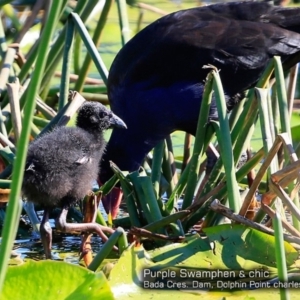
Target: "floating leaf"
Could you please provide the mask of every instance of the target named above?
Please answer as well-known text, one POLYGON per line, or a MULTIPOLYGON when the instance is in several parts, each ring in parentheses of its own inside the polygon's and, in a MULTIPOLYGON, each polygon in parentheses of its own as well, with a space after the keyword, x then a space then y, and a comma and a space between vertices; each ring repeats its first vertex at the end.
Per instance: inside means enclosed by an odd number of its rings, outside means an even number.
MULTIPOLYGON (((184 243, 171 244, 148 252, 141 246, 136 247, 132 246, 125 251, 110 273, 109 278, 112 291, 116 299, 140 299, 141 295, 146 299, 164 299, 168 297, 175 299, 199 299, 200 294, 202 299, 258 299, 271 300, 280 299, 279 289, 272 288, 269 280, 276 275, 275 261, 274 238, 258 231, 239 225, 223 225, 206 229, 207 238, 203 238, 198 235, 194 235, 186 239, 184 243), (271 287, 267 289, 246 290, 248 288, 271 287), (224 274, 229 276, 224 278, 224 274)), ((289 268, 297 257, 297 251, 290 245, 285 242, 285 248, 289 263, 289 268)), ((297 289, 290 291, 291 299, 297 299, 297 289)))
MULTIPOLYGON (((238 258, 242 258, 244 262, 248 260, 254 261, 258 264, 264 265, 270 267, 276 267, 275 246, 275 238, 258 230, 252 229, 242 225, 231 225, 227 224, 214 227, 207 228, 203 230, 206 234, 211 242, 219 242, 221 246, 221 253, 224 264, 231 268, 244 268, 243 262, 237 260, 238 258)), ((290 266, 294 263, 298 256, 297 252, 289 243, 284 242, 287 262, 287 265, 290 266)))
POLYGON ((105 276, 102 272, 96 273, 90 271, 82 267, 63 262, 53 261, 40 261, 38 262, 30 261, 20 266, 9 267, 5 280, 3 290, 0 296, 1 300, 18 299, 40 299, 47 300, 70 299, 74 300, 89 299, 89 300, 96 299, 114 299, 105 276))

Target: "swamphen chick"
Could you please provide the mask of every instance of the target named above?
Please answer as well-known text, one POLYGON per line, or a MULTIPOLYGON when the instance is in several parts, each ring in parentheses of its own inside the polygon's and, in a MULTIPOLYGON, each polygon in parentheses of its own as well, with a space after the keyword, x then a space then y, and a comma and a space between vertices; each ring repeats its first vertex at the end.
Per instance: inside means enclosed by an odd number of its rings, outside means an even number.
MULTIPOLYGON (((300 8, 289 8, 277 7, 265 2, 254 2, 239 2, 223 3, 179 11, 163 17, 146 27, 133 38, 120 50, 111 67, 108 80, 108 94, 112 111, 121 117, 129 128, 124 132, 118 129, 113 130, 101 166, 100 181, 105 182, 112 174, 108 164, 111 159, 121 170, 133 171, 138 169, 146 154, 160 141, 176 130, 181 130, 195 135, 197 121, 202 98, 204 82, 209 70, 201 68, 209 63, 219 69, 225 93, 228 111, 242 98, 244 91, 254 86, 257 82, 271 58, 276 55, 281 56, 283 62, 288 63, 300 52, 300 8)), ((115 217, 121 192, 116 188, 110 196, 103 200, 106 210, 110 210, 115 217)), ((210 118, 217 118, 217 112, 214 100, 210 112, 210 118)))
POLYGON ((78 224, 74 223, 66 223, 66 217, 68 208, 77 201, 83 198, 92 189, 92 183, 97 177, 100 161, 106 144, 103 137, 103 131, 112 127, 126 128, 125 123, 102 104, 93 102, 85 102, 80 108, 78 114, 76 123, 77 127, 59 127, 35 140, 29 146, 22 189, 24 195, 31 201, 44 206, 44 214, 40 228, 40 232, 46 256, 46 258, 51 258, 52 231, 48 221, 50 210, 55 207, 61 207, 62 211, 56 222, 58 229, 64 232, 77 231, 95 232, 105 240, 107 239, 103 232, 113 233, 112 229, 101 226, 95 223, 78 224))

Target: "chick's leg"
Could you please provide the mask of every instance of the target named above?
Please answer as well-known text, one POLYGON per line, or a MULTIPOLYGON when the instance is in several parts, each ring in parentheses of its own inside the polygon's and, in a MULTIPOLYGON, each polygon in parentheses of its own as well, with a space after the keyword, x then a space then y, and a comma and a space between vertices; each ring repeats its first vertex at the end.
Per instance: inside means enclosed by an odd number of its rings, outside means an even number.
POLYGON ((97 233, 102 239, 105 243, 108 239, 108 237, 104 234, 106 233, 111 234, 115 231, 113 229, 105 226, 99 225, 100 224, 94 222, 90 223, 67 223, 66 219, 68 211, 68 207, 65 206, 62 210, 60 215, 59 216, 56 220, 56 228, 62 232, 66 233, 69 232, 76 232, 93 233, 97 233))
POLYGON ((52 238, 52 230, 49 221, 49 215, 51 211, 51 209, 45 209, 44 212, 41 224, 40 225, 40 230, 41 240, 43 245, 46 258, 47 259, 51 259, 52 238))

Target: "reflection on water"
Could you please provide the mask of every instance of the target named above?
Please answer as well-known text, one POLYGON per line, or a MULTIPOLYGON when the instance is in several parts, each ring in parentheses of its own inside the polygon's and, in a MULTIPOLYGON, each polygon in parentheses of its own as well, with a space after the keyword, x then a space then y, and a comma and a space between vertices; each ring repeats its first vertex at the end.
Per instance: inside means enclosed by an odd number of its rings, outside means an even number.
MULTIPOLYGON (((79 250, 81 243, 81 236, 76 234, 67 234, 61 233, 57 231, 52 226, 53 232, 53 237, 52 252, 54 260, 61 260, 75 264, 79 264, 79 250)), ((45 259, 44 254, 43 247, 39 238, 34 233, 30 234, 29 232, 28 236, 22 236, 16 239, 14 245, 14 254, 18 255, 22 259, 26 259, 41 260, 45 259)), ((97 253, 101 249, 102 243, 101 238, 96 235, 92 235, 91 242, 92 248, 94 253, 97 253)), ((50 221, 54 223, 54 219, 50 221)))
MULTIPOLYGON (((52 251, 53 259, 56 260, 62 260, 71 263, 76 264, 80 264, 79 259, 79 251, 81 244, 81 234, 67 234, 59 232, 55 229, 55 222, 54 218, 49 220, 53 231, 52 251)), ((43 247, 40 239, 39 234, 33 231, 28 231, 24 230, 19 233, 15 241, 12 256, 18 256, 22 259, 43 260, 45 259, 43 247)), ((102 241, 100 237, 95 234, 91 238, 91 244, 93 253, 99 252, 102 246, 102 241)), ((101 204, 100 209, 105 219, 107 216, 101 204)), ((44 211, 38 211, 37 213, 40 220, 41 220, 44 211)), ((29 223, 27 216, 24 216, 25 221, 29 223)))

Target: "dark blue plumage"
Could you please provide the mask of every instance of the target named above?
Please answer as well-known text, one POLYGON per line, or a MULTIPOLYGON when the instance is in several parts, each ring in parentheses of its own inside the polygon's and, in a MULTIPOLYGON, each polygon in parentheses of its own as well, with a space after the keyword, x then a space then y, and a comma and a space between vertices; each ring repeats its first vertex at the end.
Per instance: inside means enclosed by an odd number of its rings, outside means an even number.
MULTIPOLYGON (((209 70, 201 67, 210 64, 219 68, 229 111, 242 98, 245 91, 255 85, 271 58, 275 55, 281 56, 283 62, 287 64, 300 52, 300 8, 288 8, 276 7, 266 2, 241 2, 223 3, 180 11, 161 18, 148 26, 128 42, 117 55, 111 67, 108 82, 108 94, 112 110, 126 122, 128 129, 125 133, 114 129, 101 165, 100 181, 106 181, 112 174, 107 163, 111 160, 123 170, 134 171, 139 167, 146 154, 160 141, 175 130, 182 130, 194 135, 202 97, 204 81, 209 70)), ((213 102, 210 113, 211 118, 217 117, 215 104, 213 102)), ((110 199, 106 199, 105 205, 108 210, 110 199)))

